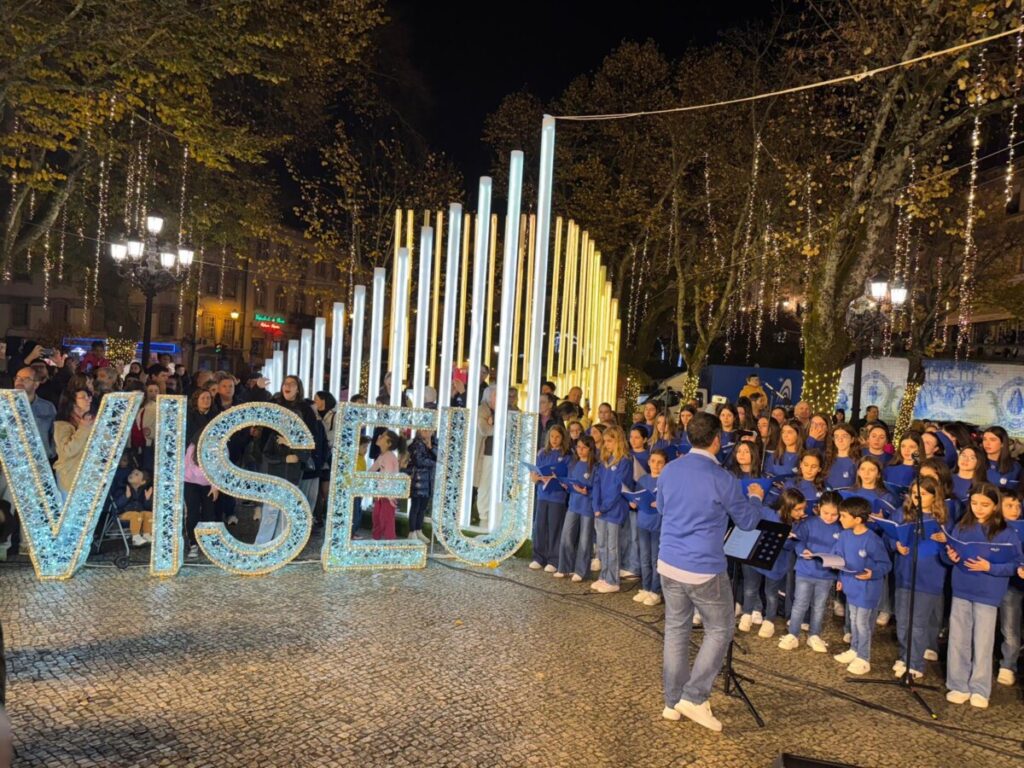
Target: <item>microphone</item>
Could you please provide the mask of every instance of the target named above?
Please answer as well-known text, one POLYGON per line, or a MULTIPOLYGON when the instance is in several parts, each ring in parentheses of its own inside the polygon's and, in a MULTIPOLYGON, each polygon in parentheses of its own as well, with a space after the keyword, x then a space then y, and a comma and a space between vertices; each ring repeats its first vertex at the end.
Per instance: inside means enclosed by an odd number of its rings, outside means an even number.
POLYGON ((767 390, 773 393, 778 396, 780 394, 771 384, 764 380, 761 385, 767 390))

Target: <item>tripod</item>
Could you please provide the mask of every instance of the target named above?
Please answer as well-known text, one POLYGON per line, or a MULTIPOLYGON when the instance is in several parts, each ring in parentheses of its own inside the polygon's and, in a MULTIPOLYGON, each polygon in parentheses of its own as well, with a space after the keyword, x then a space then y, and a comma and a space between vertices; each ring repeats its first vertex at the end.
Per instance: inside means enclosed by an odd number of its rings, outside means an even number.
MULTIPOLYGON (((916 514, 915 532, 911 544, 911 577, 906 639, 904 654, 904 672, 899 679, 889 680, 847 678, 847 682, 897 686, 907 691, 933 719, 937 719, 937 715, 920 694, 920 690, 939 691, 938 686, 917 684, 912 675, 910 665, 910 657, 914 633, 914 612, 917 589, 917 572, 919 543, 925 534, 924 522, 919 483, 915 480, 916 498, 912 493, 912 501, 916 514)), ((915 463, 918 456, 915 452, 915 463)))
POLYGON ((752 678, 742 675, 735 671, 733 664, 733 650, 738 647, 742 654, 747 652, 734 638, 730 643, 725 660, 724 677, 724 691, 726 695, 742 699, 748 708, 752 716, 759 727, 765 727, 765 723, 752 702, 743 689, 740 681, 752 683, 756 682, 752 678))

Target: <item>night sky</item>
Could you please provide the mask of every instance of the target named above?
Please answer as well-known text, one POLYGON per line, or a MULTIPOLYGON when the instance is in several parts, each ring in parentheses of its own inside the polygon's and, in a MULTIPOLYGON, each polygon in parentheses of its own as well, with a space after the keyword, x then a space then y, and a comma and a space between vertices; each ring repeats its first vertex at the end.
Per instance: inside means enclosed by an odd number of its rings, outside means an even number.
POLYGON ((779 6, 769 0, 730 0, 714 3, 678 2, 639 2, 616 4, 613 10, 594 11, 596 3, 523 0, 519 3, 451 2, 426 2, 422 0, 392 0, 387 7, 392 20, 386 44, 398 47, 404 60, 398 74, 415 96, 403 100, 404 117, 432 147, 448 154, 464 172, 468 187, 474 187, 474 179, 488 171, 488 151, 481 141, 484 120, 505 95, 525 88, 546 101, 558 95, 575 76, 594 71, 605 57, 623 41, 653 39, 667 56, 673 57, 689 46, 716 42, 719 31, 768 19, 779 6), (507 10, 512 16, 503 22, 498 14, 507 10))

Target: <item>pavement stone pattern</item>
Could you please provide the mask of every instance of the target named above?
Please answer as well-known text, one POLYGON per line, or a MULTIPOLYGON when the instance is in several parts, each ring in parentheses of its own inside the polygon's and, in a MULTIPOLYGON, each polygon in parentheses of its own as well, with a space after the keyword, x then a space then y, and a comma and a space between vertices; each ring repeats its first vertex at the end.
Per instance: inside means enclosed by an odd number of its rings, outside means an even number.
MULTIPOLYGON (((40 583, 24 563, 0 564, 0 605, 10 672, 8 702, 21 766, 218 768, 224 766, 693 766, 712 768, 769 766, 781 751, 864 766, 1023 766, 1024 727, 1021 690, 996 686, 988 711, 946 704, 942 693, 924 692, 941 718, 933 726, 906 693, 893 687, 854 685, 829 655, 777 649, 782 624, 771 641, 737 633, 748 653, 737 655, 737 670, 756 679, 745 687, 768 724, 758 729, 742 701, 723 695, 720 677, 711 704, 726 729, 717 735, 690 723, 661 720, 661 606, 650 609, 630 600, 634 593, 595 595, 587 587, 529 570, 516 558, 495 569, 469 569, 438 558, 420 571, 323 573, 312 544, 307 553, 315 558, 262 578, 233 577, 209 565, 188 565, 173 580, 152 579, 142 562, 123 572, 101 562, 64 583, 40 583)), ((876 633, 873 676, 890 680, 895 645, 892 628, 876 633)), ((843 650, 841 620, 830 617, 825 636, 831 651, 843 650)), ((930 663, 926 682, 941 684, 939 665, 930 663)))

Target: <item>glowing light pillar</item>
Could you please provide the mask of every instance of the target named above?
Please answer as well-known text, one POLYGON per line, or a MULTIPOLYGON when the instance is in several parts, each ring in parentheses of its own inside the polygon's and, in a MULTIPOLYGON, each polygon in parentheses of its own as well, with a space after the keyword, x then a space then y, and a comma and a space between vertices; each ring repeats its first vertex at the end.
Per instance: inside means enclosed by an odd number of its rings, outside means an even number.
POLYGON ((424 390, 426 382, 428 351, 428 328, 432 318, 430 310, 431 294, 430 285, 433 257, 433 228, 425 226, 421 228, 420 243, 420 260, 419 264, 415 352, 412 382, 413 396, 413 407, 422 408, 424 404, 424 390))
POLYGON ((449 407, 451 399, 452 374, 458 298, 457 291, 460 263, 460 252, 462 213, 461 204, 451 204, 449 210, 448 227, 449 231, 445 275, 445 290, 444 317, 438 386, 438 407, 449 407))
POLYGON ((349 366, 349 385, 348 390, 349 400, 354 395, 360 393, 361 374, 363 353, 363 343, 365 319, 365 312, 366 290, 365 286, 359 285, 354 287, 353 302, 353 317, 352 332, 349 366))
POLYGON ((405 248, 400 248, 396 262, 396 269, 395 280, 398 287, 397 293, 393 297, 392 303, 394 308, 390 342, 388 346, 393 346, 395 350, 390 389, 390 406, 401 406, 405 368, 405 340, 407 335, 408 317, 408 294, 405 289, 409 267, 409 251, 405 248))
POLYGON ((443 234, 443 212, 437 212, 435 216, 435 225, 436 237, 434 241, 435 251, 433 257, 433 282, 429 356, 429 382, 432 387, 437 387, 438 340, 439 336, 439 298, 441 293, 440 280, 442 260, 441 253, 443 234))
POLYGON ((284 374, 285 352, 282 350, 276 350, 273 354, 272 392, 275 393, 279 392, 283 383, 284 374))
POLYGON ((314 389, 310 392, 310 397, 318 391, 324 388, 324 377, 326 358, 326 318, 318 317, 314 320, 313 339, 312 380, 314 389))
POLYGON ((300 371, 299 364, 299 349, 300 341, 292 339, 288 343, 286 365, 286 370, 285 375, 298 375, 300 371))
POLYGON ((332 336, 331 341, 329 390, 336 398, 340 399, 342 384, 342 362, 344 343, 344 335, 346 312, 345 303, 334 302, 332 312, 332 336))
MULTIPOLYGON (((479 185, 473 266, 473 279, 467 391, 468 423, 466 433, 467 450, 463 483, 463 504, 461 525, 466 526, 470 525, 472 488, 475 466, 476 445, 480 394, 479 390, 485 318, 485 282, 487 274, 487 255, 491 200, 492 180, 488 177, 481 177, 479 185)), ((500 464, 491 471, 501 472, 500 464)))
POLYGON ((556 377, 554 362, 555 340, 557 331, 558 299, 559 293, 560 265, 563 223, 560 216, 556 220, 555 247, 555 262, 553 274, 553 282, 550 306, 546 374, 548 380, 556 377))
POLYGON ((510 158, 508 196, 503 251, 501 305, 500 310, 498 350, 496 364, 494 433, 492 444, 491 507, 488 519, 492 531, 496 529, 502 512, 505 489, 505 473, 501 469, 505 464, 508 404, 508 393, 510 385, 512 356, 516 353, 513 342, 513 319, 518 278, 519 229, 518 224, 520 216, 523 170, 523 152, 513 151, 510 158))
POLYGON ((541 380, 541 357, 543 345, 543 325, 545 301, 547 290, 547 274, 552 197, 555 131, 555 118, 545 114, 542 127, 537 213, 537 223, 533 279, 534 283, 530 343, 530 364, 527 391, 526 411, 532 413, 538 412, 541 380))
POLYGON ((381 362, 383 337, 384 306, 386 283, 386 270, 382 268, 376 268, 374 272, 371 317, 370 361, 366 395, 368 404, 372 405, 376 403, 380 391, 381 381, 381 362))
POLYGON ((310 329, 302 329, 300 339, 300 369, 299 374, 306 397, 311 397, 313 393, 312 364, 313 340, 313 331, 310 329))

